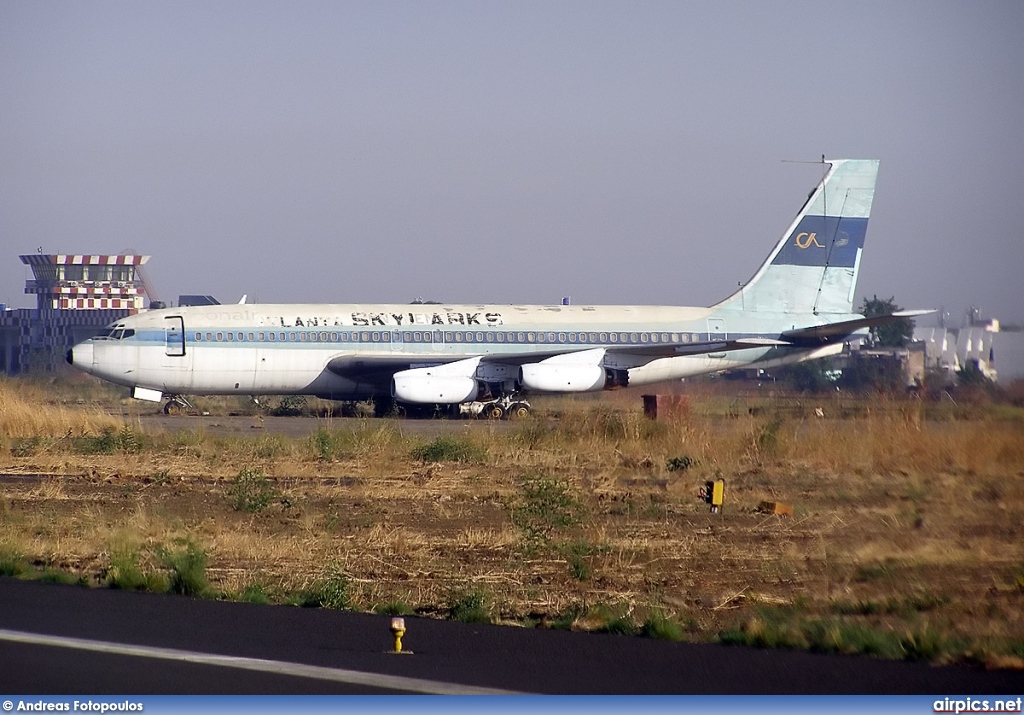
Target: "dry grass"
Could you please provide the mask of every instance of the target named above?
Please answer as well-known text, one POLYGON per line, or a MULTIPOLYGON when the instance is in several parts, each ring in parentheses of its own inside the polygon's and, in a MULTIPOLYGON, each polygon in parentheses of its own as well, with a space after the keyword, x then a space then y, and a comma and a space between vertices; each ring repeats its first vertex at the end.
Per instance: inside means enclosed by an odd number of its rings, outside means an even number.
POLYGON ((0 379, 0 433, 6 440, 30 438, 61 438, 71 435, 101 434, 104 429, 119 430, 123 423, 119 417, 115 417, 99 407, 84 405, 70 405, 54 400, 54 394, 41 384, 16 382, 8 379, 0 379))
POLYGON ((541 402, 540 416, 504 431, 453 423, 449 439, 473 457, 467 461, 424 461, 413 454, 427 440, 403 435, 391 420, 325 421, 319 433, 298 440, 260 433, 230 439, 198 432, 147 433, 139 420, 124 420, 87 405, 40 406, 41 394, 0 382, 0 472, 50 474, 47 478, 4 482, 0 499, 0 554, 16 555, 101 580, 118 554, 135 553, 141 569, 159 570, 157 550, 186 537, 209 552, 208 578, 219 591, 237 594, 254 584, 278 602, 324 581, 326 573, 344 573, 349 603, 362 609, 397 603, 443 616, 451 603, 483 598, 493 619, 575 623, 578 628, 668 614, 694 639, 713 639, 724 633, 753 642, 852 639, 866 627, 883 634, 909 653, 924 636, 946 644, 936 659, 982 653, 989 662, 1014 663, 1024 652, 1024 432, 1018 419, 933 420, 920 403, 883 402, 866 409, 826 403, 824 419, 759 402, 753 414, 734 398, 697 395, 688 418, 650 422, 631 400, 561 399, 541 402), (273 496, 255 513, 233 510, 230 491, 243 467, 264 476, 273 496), (726 508, 713 516, 695 499, 698 486, 719 476, 727 481, 726 508), (755 512, 760 500, 787 501, 797 510, 789 519, 755 512), (27 423, 27 414, 52 412, 49 418, 27 423), (83 443, 76 438, 101 435, 105 441, 83 443))

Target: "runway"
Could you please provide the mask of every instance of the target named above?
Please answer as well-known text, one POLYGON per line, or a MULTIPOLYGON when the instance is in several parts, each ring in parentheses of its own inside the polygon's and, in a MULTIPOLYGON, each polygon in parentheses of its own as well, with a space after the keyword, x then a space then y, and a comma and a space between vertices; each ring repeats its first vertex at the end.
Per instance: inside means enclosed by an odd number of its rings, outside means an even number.
POLYGON ((391 654, 390 617, 339 611, 195 600, 183 597, 86 588, 2 578, 0 584, 0 691, 7 693, 68 694, 322 694, 510 692, 552 694, 959 694, 963 693, 1018 694, 1024 689, 1024 673, 875 660, 870 658, 665 642, 642 638, 448 622, 408 617, 404 646, 414 654, 391 654))

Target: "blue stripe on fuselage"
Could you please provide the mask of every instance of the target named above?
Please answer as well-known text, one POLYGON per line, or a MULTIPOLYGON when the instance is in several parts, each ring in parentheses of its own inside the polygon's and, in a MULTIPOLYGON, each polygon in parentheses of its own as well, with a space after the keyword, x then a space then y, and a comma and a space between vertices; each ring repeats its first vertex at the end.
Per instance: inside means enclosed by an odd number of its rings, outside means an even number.
MULTIPOLYGON (((413 340, 409 336, 413 332, 408 330, 401 340, 392 341, 393 335, 390 331, 339 330, 327 331, 328 339, 320 339, 321 331, 315 331, 316 341, 311 338, 312 331, 274 330, 281 339, 274 341, 267 340, 267 331, 204 329, 200 331, 186 328, 186 345, 189 350, 207 347, 243 349, 324 349, 339 350, 355 348, 378 351, 426 349, 430 347, 463 348, 471 352, 486 349, 526 346, 533 348, 548 346, 578 350, 602 347, 614 349, 647 348, 670 345, 682 347, 711 340, 707 332, 654 330, 638 331, 548 331, 505 331, 497 329, 487 329, 480 331, 444 331, 443 341, 433 342, 429 339, 413 340), (206 338, 207 333, 221 336, 221 340, 206 338), (225 339, 228 332, 234 336, 233 341, 225 339), (371 338, 364 341, 362 333, 366 333, 371 338), (196 339, 196 333, 202 333, 203 339, 196 339), (598 340, 590 341, 591 334, 598 340), (250 332, 255 337, 248 339, 250 332)), ((138 330, 132 337, 117 342, 124 344, 141 344, 164 347, 166 334, 162 329, 138 330)), ((729 340, 749 338, 778 338, 778 333, 728 331, 729 340)), ((429 331, 421 331, 420 335, 429 336, 429 331)))
POLYGON ((772 261, 773 265, 824 266, 854 268, 858 251, 863 248, 868 219, 864 218, 813 216, 804 216, 783 247, 772 261))

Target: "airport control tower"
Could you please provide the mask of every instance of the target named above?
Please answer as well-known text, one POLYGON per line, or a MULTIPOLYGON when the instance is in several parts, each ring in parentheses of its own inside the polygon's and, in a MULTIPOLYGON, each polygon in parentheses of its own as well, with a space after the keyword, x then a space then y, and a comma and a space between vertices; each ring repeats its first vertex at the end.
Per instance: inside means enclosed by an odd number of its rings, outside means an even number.
POLYGON ((109 309, 136 312, 144 307, 145 288, 138 268, 148 261, 149 256, 133 255, 57 255, 31 254, 20 256, 21 261, 33 268, 34 280, 26 281, 25 294, 37 294, 37 306, 40 311, 59 310, 102 310, 109 309))
POLYGON ((125 316, 142 310, 147 293, 142 266, 149 260, 149 256, 129 254, 107 255, 39 254, 20 255, 21 261, 31 267, 35 279, 26 281, 25 293, 36 295, 37 307, 0 311, 0 373, 14 374, 32 371, 51 372, 63 364, 64 355, 69 347, 98 333, 104 326, 125 316))

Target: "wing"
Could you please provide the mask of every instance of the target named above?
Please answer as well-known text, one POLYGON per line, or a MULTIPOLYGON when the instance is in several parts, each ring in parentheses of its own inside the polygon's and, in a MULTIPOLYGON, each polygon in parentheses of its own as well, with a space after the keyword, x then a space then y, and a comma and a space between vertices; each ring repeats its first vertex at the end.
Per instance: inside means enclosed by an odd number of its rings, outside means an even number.
POLYGON ((784 331, 776 337, 748 337, 716 341, 664 343, 653 345, 628 345, 610 344, 599 347, 583 347, 567 350, 563 346, 557 349, 526 353, 486 352, 448 356, 389 356, 373 357, 351 354, 338 355, 327 362, 327 369, 341 376, 386 384, 396 372, 425 367, 459 363, 475 368, 480 364, 520 366, 538 363, 577 364, 600 364, 606 354, 619 354, 650 358, 686 356, 726 352, 753 348, 780 347, 803 347, 839 342, 866 328, 934 312, 930 310, 906 310, 887 315, 830 323, 784 331))

